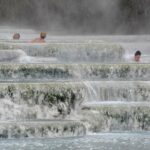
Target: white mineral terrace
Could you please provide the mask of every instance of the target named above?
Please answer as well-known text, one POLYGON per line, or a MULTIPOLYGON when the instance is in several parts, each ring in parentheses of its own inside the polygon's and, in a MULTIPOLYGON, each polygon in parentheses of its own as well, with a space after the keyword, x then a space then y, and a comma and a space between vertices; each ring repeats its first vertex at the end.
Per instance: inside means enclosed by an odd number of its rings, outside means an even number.
MULTIPOLYGON (((38 144, 46 147, 50 145, 53 147, 63 145, 67 142, 71 150, 73 145, 80 144, 80 150, 82 141, 89 148, 93 146, 88 145, 89 141, 95 142, 98 147, 109 145, 113 145, 119 141, 127 141, 123 144, 127 147, 129 143, 134 147, 137 143, 141 142, 140 138, 144 139, 144 147, 148 146, 150 125, 150 43, 150 35, 130 36, 117 35, 115 36, 54 36, 48 35, 44 44, 34 43, 29 42, 40 34, 36 31, 28 29, 19 29, 7 27, 0 27, 0 138, 15 139, 10 142, 19 144, 17 138, 24 139, 39 139, 38 144), (135 50, 142 51, 141 62, 137 63, 133 60, 135 50), (20 40, 12 40, 12 36, 14 32, 18 32, 22 35, 20 40), (53 139, 54 143, 45 139, 60 137, 63 139, 53 139), (73 140, 72 138, 64 139, 62 137, 78 137, 73 140), (104 144, 99 145, 99 142, 104 144), (40 141, 42 137, 43 142, 40 141)), ((34 147, 37 143, 32 141, 31 144, 34 147)), ((0 143, 0 146, 5 145, 5 141, 0 143)), ((19 141, 24 145, 24 141, 19 141)), ((26 143, 30 144, 30 140, 26 143)))

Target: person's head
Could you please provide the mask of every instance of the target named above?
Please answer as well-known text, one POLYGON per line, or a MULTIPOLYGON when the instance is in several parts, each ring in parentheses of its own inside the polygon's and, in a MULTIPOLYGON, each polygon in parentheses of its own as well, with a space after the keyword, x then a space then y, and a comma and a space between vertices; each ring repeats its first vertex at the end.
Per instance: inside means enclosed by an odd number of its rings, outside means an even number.
POLYGON ((140 51, 136 51, 134 56, 134 60, 137 62, 139 62, 140 61, 141 53, 140 51))
POLYGON ((19 40, 20 38, 20 34, 18 33, 14 33, 13 38, 15 40, 19 40))
POLYGON ((46 33, 45 32, 41 32, 40 34, 40 38, 43 39, 47 38, 46 37, 46 33))

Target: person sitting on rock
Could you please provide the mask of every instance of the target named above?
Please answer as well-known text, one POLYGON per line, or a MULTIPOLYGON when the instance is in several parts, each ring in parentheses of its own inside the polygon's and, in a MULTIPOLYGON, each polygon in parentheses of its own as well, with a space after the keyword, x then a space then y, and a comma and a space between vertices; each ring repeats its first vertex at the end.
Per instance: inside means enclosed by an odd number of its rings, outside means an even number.
POLYGON ((20 38, 20 34, 18 33, 14 33, 13 38, 13 40, 19 40, 20 38))
POLYGON ((34 43, 45 43, 46 33, 45 32, 41 32, 40 35, 40 37, 35 39, 30 42, 34 43))
POLYGON ((140 51, 136 51, 134 57, 134 61, 136 62, 140 62, 141 54, 141 52, 140 51))

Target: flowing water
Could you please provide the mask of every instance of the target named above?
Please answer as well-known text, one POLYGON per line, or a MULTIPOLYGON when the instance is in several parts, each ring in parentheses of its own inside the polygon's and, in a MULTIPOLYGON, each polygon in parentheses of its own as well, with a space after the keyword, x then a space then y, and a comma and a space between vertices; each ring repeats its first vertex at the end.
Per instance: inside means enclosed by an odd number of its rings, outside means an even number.
POLYGON ((40 149, 47 150, 78 150, 76 149, 85 150, 133 150, 141 150, 141 149, 145 150, 149 150, 150 144, 149 139, 150 141, 150 134, 148 133, 104 133, 106 134, 101 133, 101 134, 89 136, 72 138, 67 138, 47 139, 23 139, 7 140, 2 140, 0 141, 0 145, 1 149, 6 150, 16 150, 16 149, 20 150, 24 150, 28 149, 33 150, 31 149, 42 150, 40 149))
POLYGON ((36 31, 25 29, 11 29, 8 27, 0 27, 0 107, 0 146, 2 150, 17 149, 45 149, 57 150, 62 149, 67 150, 84 149, 95 150, 141 150, 139 149, 149 150, 150 142, 150 104, 150 50, 150 35, 131 36, 48 36, 45 44, 36 44, 30 43, 30 40, 38 36, 36 31), (142 59, 140 63, 135 63, 133 60, 134 53, 137 49, 142 51, 142 59), (15 31, 21 33, 21 40, 12 40, 12 35, 15 31))

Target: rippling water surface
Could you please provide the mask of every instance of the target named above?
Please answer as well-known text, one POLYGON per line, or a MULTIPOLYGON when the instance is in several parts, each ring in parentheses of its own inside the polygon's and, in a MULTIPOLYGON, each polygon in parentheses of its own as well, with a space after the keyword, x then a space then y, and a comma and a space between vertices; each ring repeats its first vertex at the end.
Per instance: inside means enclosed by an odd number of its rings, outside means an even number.
POLYGON ((0 143, 0 149, 3 150, 51 150, 149 150, 150 148, 150 134, 149 132, 147 133, 107 133, 82 137, 76 138, 48 139, 30 139, 26 140, 22 139, 18 140, 19 139, 11 140, 1 140, 0 143))

